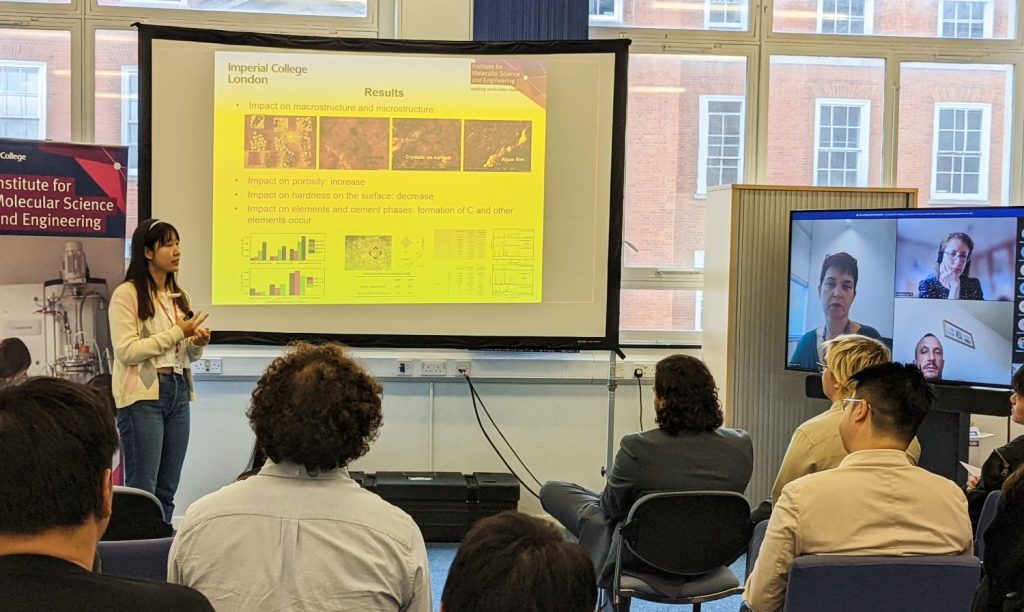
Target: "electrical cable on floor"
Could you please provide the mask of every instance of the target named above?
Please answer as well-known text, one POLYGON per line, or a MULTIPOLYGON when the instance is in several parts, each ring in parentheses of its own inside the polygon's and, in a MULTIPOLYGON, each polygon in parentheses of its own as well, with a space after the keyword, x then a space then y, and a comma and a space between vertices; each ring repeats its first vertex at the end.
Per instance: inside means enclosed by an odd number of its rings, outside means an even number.
POLYGON ((639 429, 641 432, 644 431, 643 422, 643 412, 642 391, 641 378, 640 376, 636 376, 636 372, 634 372, 634 376, 638 384, 639 415, 639 429))
POLYGON ((509 471, 531 495, 539 500, 539 494, 532 489, 516 472, 498 449, 490 436, 487 432, 480 417, 479 408, 482 406, 486 415, 491 423, 498 432, 502 439, 522 466, 539 485, 540 482, 529 469, 512 446, 496 424, 486 408, 482 399, 476 390, 468 374, 464 372, 463 373, 469 387, 475 415, 479 427, 484 436, 498 457, 509 471), (479 407, 477 402, 479 398, 479 407))

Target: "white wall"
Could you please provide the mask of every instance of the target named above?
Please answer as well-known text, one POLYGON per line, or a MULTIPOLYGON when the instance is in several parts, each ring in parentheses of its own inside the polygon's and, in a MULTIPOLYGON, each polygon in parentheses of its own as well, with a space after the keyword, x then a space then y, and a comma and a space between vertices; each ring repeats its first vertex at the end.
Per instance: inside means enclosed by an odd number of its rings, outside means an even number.
MULTIPOLYGON (((366 456, 349 466, 356 471, 443 471, 464 472, 507 471, 479 431, 466 383, 461 377, 428 378, 395 376, 397 359, 423 359, 468 360, 476 386, 496 422, 539 480, 568 480, 597 489, 604 487, 600 469, 606 464, 607 443, 609 354, 605 353, 517 353, 403 350, 357 351, 368 370, 384 382, 384 424, 380 436, 366 456)), ((180 519, 190 502, 233 481, 248 461, 254 438, 244 414, 257 377, 279 348, 211 346, 205 357, 220 358, 223 374, 197 376, 197 399, 192 405, 191 437, 176 501, 175 519, 180 519)), ((616 395, 614 450, 623 435, 638 430, 638 387, 635 379, 619 380, 616 395)), ((631 374, 634 364, 652 365, 668 351, 630 351, 627 371, 631 374)), ((644 429, 653 427, 652 380, 643 379, 644 429)), ((528 512, 541 512, 539 503, 523 489, 519 508, 528 512)), ((489 429, 493 440, 500 444, 499 436, 489 429)), ((527 479, 526 471, 512 464, 527 479)))

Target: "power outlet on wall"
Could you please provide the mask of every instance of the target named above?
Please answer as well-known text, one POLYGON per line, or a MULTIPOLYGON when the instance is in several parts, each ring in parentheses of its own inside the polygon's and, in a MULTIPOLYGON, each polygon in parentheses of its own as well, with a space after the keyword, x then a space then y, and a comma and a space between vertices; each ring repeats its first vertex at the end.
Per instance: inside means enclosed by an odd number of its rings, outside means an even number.
POLYGON ((446 360, 420 360, 420 376, 447 376, 448 370, 446 360))
POLYGON ((192 362, 191 367, 193 374, 222 374, 222 360, 219 358, 202 358, 192 362))

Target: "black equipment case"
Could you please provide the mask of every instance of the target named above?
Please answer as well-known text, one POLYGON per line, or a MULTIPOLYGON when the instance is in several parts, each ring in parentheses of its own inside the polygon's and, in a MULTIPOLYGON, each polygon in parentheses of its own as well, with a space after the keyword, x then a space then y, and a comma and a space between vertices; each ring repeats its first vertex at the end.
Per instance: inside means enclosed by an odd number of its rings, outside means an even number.
POLYGON ((372 474, 353 472, 351 476, 364 487, 408 513, 418 525, 426 542, 459 542, 475 521, 507 510, 516 510, 520 495, 519 484, 512 474, 475 472, 466 476, 456 472, 379 472, 372 474))

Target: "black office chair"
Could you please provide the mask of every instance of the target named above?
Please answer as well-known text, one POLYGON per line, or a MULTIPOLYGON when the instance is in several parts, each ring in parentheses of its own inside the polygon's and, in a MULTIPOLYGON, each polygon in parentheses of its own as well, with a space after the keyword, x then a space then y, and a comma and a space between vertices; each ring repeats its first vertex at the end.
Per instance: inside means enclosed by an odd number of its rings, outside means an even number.
POLYGON ((616 547, 614 576, 610 596, 615 611, 629 611, 630 600, 634 598, 668 604, 690 604, 695 612, 700 610, 701 603, 742 593, 739 578, 727 567, 747 550, 753 527, 749 520, 750 508, 746 499, 738 493, 713 491, 669 492, 648 494, 637 500, 618 530, 621 546, 616 547))
POLYGON ((112 513, 108 527, 102 538, 103 541, 115 541, 163 538, 173 535, 173 528, 164 521, 162 506, 157 498, 149 492, 132 487, 114 486, 112 513))
POLYGON ((123 541, 101 541, 98 545, 98 553, 102 563, 102 573, 106 575, 134 578, 166 582, 169 551, 173 540, 172 536, 163 538, 123 541))

